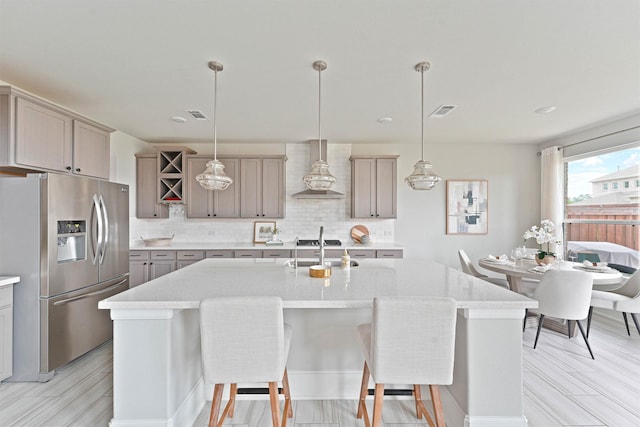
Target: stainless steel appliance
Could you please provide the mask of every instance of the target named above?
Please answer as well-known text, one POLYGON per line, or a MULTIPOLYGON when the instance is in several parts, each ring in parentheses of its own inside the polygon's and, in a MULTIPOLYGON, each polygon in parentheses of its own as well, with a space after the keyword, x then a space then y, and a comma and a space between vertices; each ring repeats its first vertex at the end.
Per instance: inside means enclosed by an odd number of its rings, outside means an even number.
MULTIPOLYGON (((319 246, 319 240, 317 239, 300 239, 296 241, 297 246, 319 246)), ((341 241, 336 239, 325 239, 324 241, 324 245, 327 246, 341 246, 341 241)))
POLYGON ((98 301, 128 289, 129 203, 128 186, 82 177, 52 174, 33 174, 26 177, 7 177, 0 180, 0 271, 21 276, 21 283, 14 288, 14 316, 13 375, 8 381, 49 381, 56 369, 108 340, 112 337, 112 326, 108 311, 97 309, 98 301))

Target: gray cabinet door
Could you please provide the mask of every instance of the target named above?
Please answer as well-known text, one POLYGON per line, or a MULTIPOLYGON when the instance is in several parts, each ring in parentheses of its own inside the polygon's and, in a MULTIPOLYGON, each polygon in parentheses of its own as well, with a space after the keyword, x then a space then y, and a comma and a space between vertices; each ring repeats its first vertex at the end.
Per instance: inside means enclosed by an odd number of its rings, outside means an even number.
POLYGON ((396 164, 397 166, 397 159, 376 159, 376 178, 375 182, 376 204, 376 212, 375 216, 379 218, 396 218, 397 215, 396 210, 397 203, 396 199, 397 177, 396 164))
MULTIPOLYGON (((240 167, 240 163, 239 159, 218 159, 225 165, 225 172, 229 177, 233 179, 233 182, 226 190, 213 192, 214 196, 213 205, 214 217, 221 218, 236 218, 240 217, 240 189, 241 185, 238 182, 240 167)), ((187 202, 191 202, 189 198, 187 202)))
POLYGON ((284 159, 265 159, 262 160, 262 211, 261 216, 272 218, 284 218, 285 185, 284 166, 284 159))
POLYGON ((109 179, 110 141, 110 133, 91 125, 78 120, 74 120, 73 125, 73 173, 81 175, 109 179))
POLYGON ((129 284, 130 288, 137 286, 146 282, 149 280, 149 260, 130 260, 129 265, 130 273, 129 280, 129 284))
POLYGON ((243 158, 240 163, 241 207, 241 217, 246 218, 254 218, 264 216, 262 212, 262 173, 261 169, 262 163, 260 159, 247 158, 243 158))
POLYGON ((176 264, 175 260, 168 260, 164 261, 160 260, 151 260, 149 266, 150 266, 149 271, 149 281, 172 272, 176 270, 176 264))
POLYGON ((15 162, 21 165, 69 173, 72 169, 72 122, 71 118, 48 108, 21 98, 17 98, 16 127, 16 141, 15 162))
POLYGON ((157 156, 154 154, 137 155, 136 160, 136 218, 168 218, 169 214, 167 205, 157 203, 157 156))
POLYGON ((375 187, 375 159, 354 159, 352 166, 352 218, 368 218, 375 217, 376 196, 375 187))
POLYGON ((187 164, 186 199, 187 201, 186 216, 190 218, 209 218, 213 216, 213 192, 204 189, 196 180, 196 176, 205 170, 206 164, 211 158, 205 157, 188 157, 187 164))

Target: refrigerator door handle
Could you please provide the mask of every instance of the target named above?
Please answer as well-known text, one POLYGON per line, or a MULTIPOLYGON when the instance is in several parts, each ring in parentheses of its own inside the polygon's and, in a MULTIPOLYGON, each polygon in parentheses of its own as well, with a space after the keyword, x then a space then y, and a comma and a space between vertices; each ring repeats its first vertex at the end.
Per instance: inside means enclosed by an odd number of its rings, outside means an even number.
POLYGON ((104 259, 107 249, 109 242, 109 218, 107 208, 102 195, 99 196, 99 201, 104 220, 103 238, 103 242, 102 247, 100 252, 100 256, 99 263, 103 264, 104 259))
POLYGON ((129 279, 127 277, 119 282, 105 289, 104 289, 86 294, 81 295, 54 302, 53 305, 55 306, 72 302, 77 300, 94 296, 106 293, 111 291, 118 287, 124 283, 129 279))
POLYGON ((102 211, 98 197, 95 193, 92 199, 96 213, 97 225, 97 244, 94 249, 94 253, 93 264, 96 264, 102 252, 103 240, 103 218, 102 211))

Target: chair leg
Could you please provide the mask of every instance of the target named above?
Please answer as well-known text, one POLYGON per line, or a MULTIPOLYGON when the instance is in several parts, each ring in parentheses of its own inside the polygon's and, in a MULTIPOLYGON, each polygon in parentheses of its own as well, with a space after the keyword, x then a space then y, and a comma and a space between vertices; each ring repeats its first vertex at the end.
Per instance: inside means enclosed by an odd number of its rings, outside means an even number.
POLYGON ((422 400, 421 395, 421 389, 419 384, 415 384, 414 387, 413 392, 416 402, 416 407, 417 419, 421 419, 423 414, 430 427, 436 427, 427 410, 422 400))
POLYGON ((571 320, 567 320, 567 324, 568 332, 567 330, 568 336, 568 338, 571 339, 571 320))
POLYGON ((639 335, 640 335, 640 324, 637 317, 635 313, 630 313, 635 325, 639 335))
POLYGON ((282 381, 283 387, 283 391, 285 398, 285 406, 283 412, 283 422, 285 418, 292 418, 293 414, 291 401, 289 384, 288 380, 288 376, 286 366, 284 372, 282 381))
POLYGON ((229 401, 227 405, 228 409, 228 417, 232 418, 234 414, 236 396, 237 394, 237 385, 238 384, 234 383, 230 385, 230 396, 229 401))
MULTIPOLYGON (((270 403, 272 418, 272 427, 280 427, 281 422, 280 418, 280 414, 278 394, 278 386, 277 382, 269 382, 269 387, 270 403)), ((286 423, 286 416, 285 421, 286 423)))
POLYGON ((581 324, 577 319, 576 322, 579 328, 585 342, 590 354, 592 359, 595 359, 588 341, 588 339, 585 333, 581 324))
POLYGON ((376 384, 375 386, 374 401, 373 416, 372 427, 380 427, 382 423, 382 413, 384 393, 384 384, 376 384))
POLYGON ((525 332, 527 316, 528 314, 528 309, 525 308, 525 312, 523 322, 522 332, 524 333, 525 332))
POLYGON ((216 427, 217 425, 218 417, 220 410, 222 394, 224 388, 224 384, 215 384, 214 389, 212 400, 210 415, 208 427, 216 427))
POLYGON ((587 323, 587 332, 586 334, 587 338, 589 337, 591 321, 592 320, 593 306, 590 306, 588 314, 587 323))
POLYGON ((539 318, 539 324, 538 326, 536 335, 533 348, 535 349, 537 345, 538 340, 543 323, 544 319, 544 315, 541 314, 539 318))
POLYGON ((430 392, 433 406, 436 425, 438 427, 446 427, 445 424, 444 413, 443 411, 441 397, 439 387, 438 385, 430 385, 430 392))
POLYGON ((630 335, 630 330, 627 317, 627 313, 626 312, 622 312, 622 314, 624 321, 625 325, 628 335, 629 337, 630 335))
POLYGON ((366 397, 368 393, 368 384, 370 373, 366 361, 365 361, 363 370, 363 374, 362 378, 360 395, 359 399, 358 404, 357 418, 359 419, 365 416, 365 423, 366 427, 369 427, 369 418, 367 413, 366 404, 366 397))

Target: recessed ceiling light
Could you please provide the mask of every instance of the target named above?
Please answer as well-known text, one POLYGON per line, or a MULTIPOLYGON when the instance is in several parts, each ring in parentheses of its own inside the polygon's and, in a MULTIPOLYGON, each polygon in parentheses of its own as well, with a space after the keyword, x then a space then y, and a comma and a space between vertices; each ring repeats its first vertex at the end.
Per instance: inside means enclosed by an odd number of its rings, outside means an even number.
POLYGON ((541 114, 547 114, 552 112, 556 110, 556 107, 554 106, 545 106, 547 107, 542 107, 538 109, 535 110, 536 113, 541 114))
POLYGON ((388 124, 392 122, 393 120, 393 118, 391 117, 382 117, 376 120, 382 124, 388 124))
POLYGON ((185 123, 187 121, 184 117, 178 116, 175 116, 171 117, 171 120, 177 123, 185 123))

